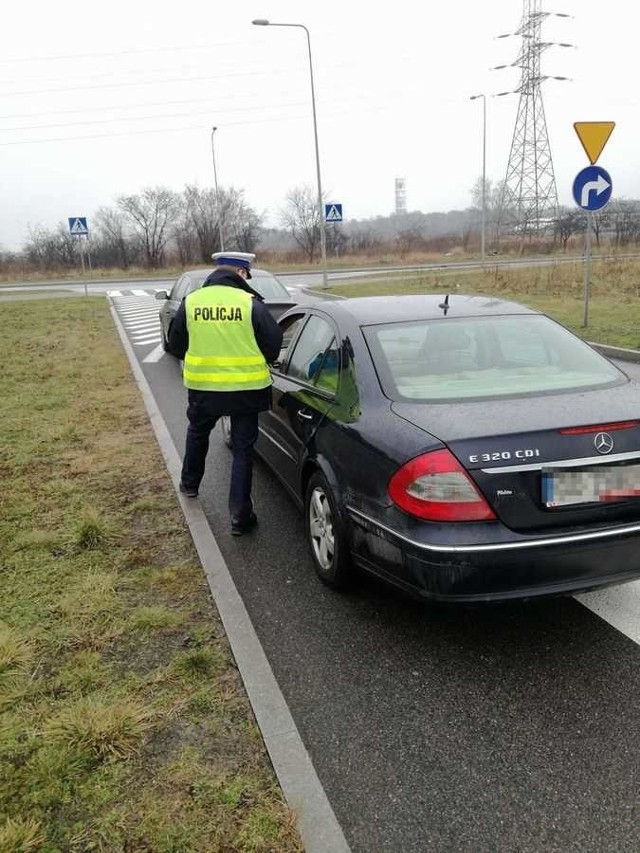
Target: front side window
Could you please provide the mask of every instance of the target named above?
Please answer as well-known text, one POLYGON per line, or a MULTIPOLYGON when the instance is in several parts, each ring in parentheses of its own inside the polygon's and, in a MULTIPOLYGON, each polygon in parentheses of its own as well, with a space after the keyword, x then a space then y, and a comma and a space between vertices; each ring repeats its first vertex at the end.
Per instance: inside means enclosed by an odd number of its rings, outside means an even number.
POLYGON ((327 321, 313 314, 308 320, 298 338, 288 364, 287 373, 292 377, 303 381, 311 385, 317 377, 322 365, 325 353, 334 339, 333 329, 327 321))
POLYGON ((479 399, 576 390, 615 385, 627 381, 624 374, 580 339, 548 317, 533 314, 462 318, 442 318, 365 327, 363 331, 375 364, 384 393, 394 400, 437 401, 459 399, 479 399))
POLYGON ((312 363, 309 369, 310 379, 316 386, 332 393, 337 392, 340 367, 340 363, 339 352, 335 337, 330 343, 325 352, 312 363))

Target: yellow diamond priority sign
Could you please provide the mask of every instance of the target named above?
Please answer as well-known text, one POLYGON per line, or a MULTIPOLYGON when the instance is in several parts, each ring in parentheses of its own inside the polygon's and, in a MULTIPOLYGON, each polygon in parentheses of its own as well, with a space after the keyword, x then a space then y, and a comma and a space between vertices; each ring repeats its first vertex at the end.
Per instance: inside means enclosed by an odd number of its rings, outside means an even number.
POLYGON ((574 128, 586 153, 591 165, 595 164, 603 150, 615 126, 615 122, 574 122, 574 128))

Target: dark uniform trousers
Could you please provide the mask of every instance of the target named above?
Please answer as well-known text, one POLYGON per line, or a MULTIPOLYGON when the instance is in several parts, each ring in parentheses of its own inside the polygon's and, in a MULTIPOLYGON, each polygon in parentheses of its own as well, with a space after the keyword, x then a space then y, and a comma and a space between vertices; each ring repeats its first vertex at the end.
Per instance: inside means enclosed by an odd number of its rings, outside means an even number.
MULTIPOLYGON (((206 458, 209 446, 210 433, 221 416, 219 400, 215 392, 189 391, 188 398, 187 416, 189 423, 186 436, 186 444, 182 470, 181 481, 186 488, 197 490, 204 475, 206 458)), ((229 509, 232 520, 246 520, 253 510, 251 498, 253 459, 253 449, 258 436, 258 411, 238 414, 230 414, 233 458, 229 498, 229 509)))

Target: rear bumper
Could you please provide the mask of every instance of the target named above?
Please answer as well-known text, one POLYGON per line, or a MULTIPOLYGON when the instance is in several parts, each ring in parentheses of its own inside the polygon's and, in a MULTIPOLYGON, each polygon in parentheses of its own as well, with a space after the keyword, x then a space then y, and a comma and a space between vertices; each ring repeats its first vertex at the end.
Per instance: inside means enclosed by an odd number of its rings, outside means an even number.
POLYGON ((483 602, 568 594, 630 581, 640 578, 640 524, 539 538, 522 537, 507 541, 466 544, 435 544, 409 536, 377 521, 358 510, 348 508, 352 524, 354 556, 360 565, 429 600, 460 603, 483 602))

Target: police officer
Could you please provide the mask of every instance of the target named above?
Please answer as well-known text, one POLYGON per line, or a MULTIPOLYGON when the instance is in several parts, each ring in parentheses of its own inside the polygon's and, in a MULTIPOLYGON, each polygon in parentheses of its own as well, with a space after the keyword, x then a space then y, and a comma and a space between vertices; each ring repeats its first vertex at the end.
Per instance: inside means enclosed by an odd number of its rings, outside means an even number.
POLYGON ((258 436, 258 413, 271 407, 271 381, 268 365, 278 358, 282 342, 282 332, 258 293, 248 285, 254 253, 220 252, 212 256, 216 266, 201 288, 187 295, 177 312, 168 332, 168 344, 171 354, 184 359, 183 379, 188 392, 187 418, 189 422, 179 491, 189 497, 196 497, 204 473, 210 433, 221 416, 230 415, 233 459, 229 499, 232 535, 240 536, 258 524, 251 498, 253 448, 258 436))

